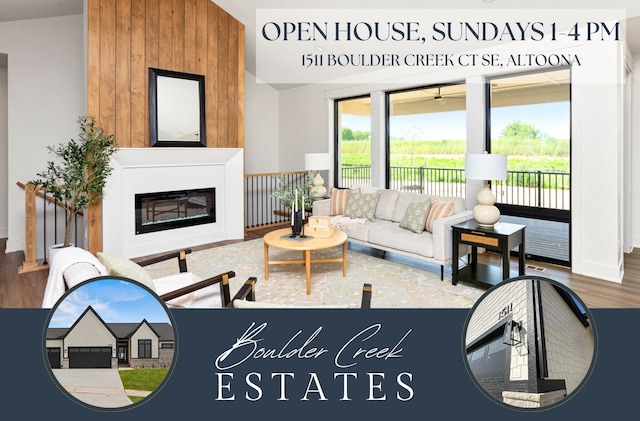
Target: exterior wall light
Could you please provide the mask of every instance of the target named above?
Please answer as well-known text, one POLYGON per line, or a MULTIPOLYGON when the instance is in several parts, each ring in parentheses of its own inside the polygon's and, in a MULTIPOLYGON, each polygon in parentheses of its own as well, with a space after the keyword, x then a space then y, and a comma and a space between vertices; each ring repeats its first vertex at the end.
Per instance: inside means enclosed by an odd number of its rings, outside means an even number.
POLYGON ((522 343, 521 333, 522 327, 521 323, 511 320, 505 324, 503 336, 503 343, 510 346, 516 346, 522 343))

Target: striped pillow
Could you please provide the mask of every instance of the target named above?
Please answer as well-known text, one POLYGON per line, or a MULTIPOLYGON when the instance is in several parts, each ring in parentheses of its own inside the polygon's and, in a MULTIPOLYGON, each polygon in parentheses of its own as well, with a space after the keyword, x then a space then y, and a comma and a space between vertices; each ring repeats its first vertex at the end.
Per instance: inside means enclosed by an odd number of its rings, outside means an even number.
POLYGON ((344 213, 345 207, 349 197, 350 189, 340 189, 333 187, 331 191, 331 203, 330 216, 343 215, 344 213))
POLYGON ((449 216, 452 214, 454 203, 452 202, 443 202, 437 197, 432 198, 431 207, 427 218, 425 227, 428 232, 433 233, 433 223, 438 219, 444 218, 449 216))

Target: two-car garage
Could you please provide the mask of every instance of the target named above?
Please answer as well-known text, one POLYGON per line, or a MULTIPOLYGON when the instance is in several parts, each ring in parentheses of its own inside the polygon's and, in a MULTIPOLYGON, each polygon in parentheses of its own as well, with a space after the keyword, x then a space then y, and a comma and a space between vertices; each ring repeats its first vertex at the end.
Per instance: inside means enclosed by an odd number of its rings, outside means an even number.
POLYGON ((69 347, 68 350, 69 364, 69 368, 112 368, 112 359, 111 357, 112 351, 111 347, 69 347))

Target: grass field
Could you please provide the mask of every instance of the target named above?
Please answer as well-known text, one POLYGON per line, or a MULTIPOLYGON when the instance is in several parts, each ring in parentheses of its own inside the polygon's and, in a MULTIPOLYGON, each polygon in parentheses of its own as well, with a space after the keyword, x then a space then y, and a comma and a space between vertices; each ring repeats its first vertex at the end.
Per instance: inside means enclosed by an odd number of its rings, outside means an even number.
MULTIPOLYGON (((493 153, 503 153, 508 155, 508 170, 515 171, 569 172, 570 167, 569 152, 569 140, 548 139, 544 140, 518 140, 493 140, 493 153)), ((391 145, 390 158, 390 166, 464 169, 464 156, 466 149, 466 140, 418 141, 394 140, 391 145)), ((370 165, 370 141, 342 141, 342 163, 346 166, 370 165)))

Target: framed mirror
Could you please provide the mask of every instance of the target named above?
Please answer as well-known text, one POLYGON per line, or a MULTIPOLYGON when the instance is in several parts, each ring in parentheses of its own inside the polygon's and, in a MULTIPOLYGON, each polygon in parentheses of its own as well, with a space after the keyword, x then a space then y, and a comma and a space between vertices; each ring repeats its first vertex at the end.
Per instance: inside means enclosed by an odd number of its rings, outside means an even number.
POLYGON ((206 124, 204 75, 200 75, 150 68, 149 73, 150 138, 150 146, 175 147, 199 147, 206 146, 206 124))

